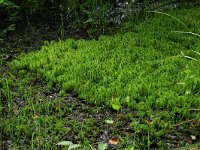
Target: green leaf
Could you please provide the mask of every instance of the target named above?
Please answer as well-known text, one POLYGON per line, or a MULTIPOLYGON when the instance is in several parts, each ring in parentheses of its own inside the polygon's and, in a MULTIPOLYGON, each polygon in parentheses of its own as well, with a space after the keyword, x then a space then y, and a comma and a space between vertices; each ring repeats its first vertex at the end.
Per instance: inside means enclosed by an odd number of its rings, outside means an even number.
POLYGON ((119 104, 112 104, 112 107, 113 109, 118 111, 121 107, 121 105, 119 104))
POLYGON ((7 29, 9 31, 14 31, 15 29, 15 24, 11 24, 7 29))
POLYGON ((94 21, 91 17, 90 19, 89 19, 83 23, 90 23, 94 21))
POLYGON ((102 143, 98 144, 98 150, 106 150, 108 145, 107 143, 102 143))
POLYGON ((68 150, 75 149, 81 146, 80 144, 73 144, 69 146, 68 150))
POLYGON ((0 0, 0 4, 4 2, 4 0, 0 0))
POLYGON ((126 98, 126 103, 129 103, 130 101, 130 97, 128 95, 126 98))
POLYGON ((63 141, 56 144, 57 145, 62 145, 67 146, 65 145, 69 146, 74 144, 70 141, 63 141))
POLYGON ((115 122, 112 120, 105 120, 105 122, 109 124, 113 124, 115 122))

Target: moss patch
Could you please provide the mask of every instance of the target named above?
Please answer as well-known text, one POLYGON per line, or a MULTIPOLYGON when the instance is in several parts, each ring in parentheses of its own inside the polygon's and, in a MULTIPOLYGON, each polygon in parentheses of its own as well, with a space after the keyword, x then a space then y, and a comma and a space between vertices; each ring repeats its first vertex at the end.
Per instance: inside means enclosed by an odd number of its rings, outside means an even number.
POLYGON ((199 24, 198 17, 199 8, 188 10, 177 10, 173 12, 168 12, 173 15, 182 19, 186 24, 187 28, 171 18, 158 14, 152 16, 144 22, 133 27, 135 32, 129 32, 112 36, 103 36, 97 40, 75 40, 69 39, 65 41, 47 43, 41 50, 22 55, 10 63, 10 68, 14 70, 21 76, 28 74, 34 73, 35 77, 44 79, 47 83, 49 88, 56 88, 60 89, 60 94, 68 93, 72 91, 78 93, 79 98, 84 99, 99 106, 102 105, 112 106, 115 104, 121 107, 127 106, 136 111, 136 116, 141 119, 132 120, 130 125, 138 136, 140 132, 146 131, 154 137, 162 137, 170 126, 185 120, 192 119, 199 119, 200 99, 200 57, 198 53, 200 52, 200 45, 198 39, 191 35, 171 33, 171 31, 179 30, 200 32, 198 28, 199 24))
POLYGON ((181 54, 189 53, 193 50, 199 51, 199 45, 197 44, 192 36, 180 35, 168 32, 177 28, 179 24, 168 18, 163 18, 163 16, 157 16, 136 27, 137 33, 130 32, 123 34, 119 34, 112 37, 100 37, 99 41, 91 40, 80 40, 76 41, 71 39, 54 43, 49 44, 43 47, 40 51, 27 54, 12 62, 11 66, 21 71, 29 70, 33 72, 37 72, 39 76, 44 77, 50 88, 55 85, 65 91, 76 91, 80 97, 96 103, 102 103, 110 104, 113 99, 119 99, 120 103, 126 103, 136 108, 138 103, 147 102, 152 106, 153 105, 166 108, 171 108, 168 99, 177 104, 178 101, 187 101, 188 97, 192 96, 192 99, 198 95, 199 85, 199 80, 198 76, 199 70, 199 63, 185 58, 181 54), (191 85, 189 86, 184 82, 191 74, 194 77, 189 81, 191 85), (157 101, 163 101, 158 105, 157 101), (127 96, 130 99, 127 103, 127 96))

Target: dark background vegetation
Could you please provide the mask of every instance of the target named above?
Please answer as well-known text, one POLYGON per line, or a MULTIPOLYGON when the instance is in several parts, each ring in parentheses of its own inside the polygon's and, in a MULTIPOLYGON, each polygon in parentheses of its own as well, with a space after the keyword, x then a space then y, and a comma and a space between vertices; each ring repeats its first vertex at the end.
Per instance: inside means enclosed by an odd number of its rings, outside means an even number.
POLYGON ((199 0, 127 0, 0 0, 0 52, 5 60, 10 60, 21 52, 27 52, 39 49, 44 43, 44 41, 57 41, 61 39, 73 38, 77 39, 81 38, 98 39, 99 35, 111 35, 117 32, 124 32, 134 29, 131 27, 149 17, 149 15, 155 15, 152 13, 145 13, 149 10, 154 10, 163 11, 165 10, 199 5, 199 0))
POLYGON ((146 10, 154 9, 159 7, 167 9, 175 7, 179 7, 184 4, 184 5, 199 4, 198 0, 188 1, 190 0, 167 0, 169 1, 163 0, 102 0, 41 0, 0 0, 0 37, 6 36, 11 31, 20 30, 30 26, 38 27, 36 26, 44 27, 52 29, 57 29, 58 33, 64 38, 66 33, 64 32, 67 27, 77 31, 83 32, 84 36, 93 38, 101 34, 111 34, 123 21, 128 19, 135 22, 139 19, 141 19, 146 10), (166 7, 162 7, 163 4, 166 7))

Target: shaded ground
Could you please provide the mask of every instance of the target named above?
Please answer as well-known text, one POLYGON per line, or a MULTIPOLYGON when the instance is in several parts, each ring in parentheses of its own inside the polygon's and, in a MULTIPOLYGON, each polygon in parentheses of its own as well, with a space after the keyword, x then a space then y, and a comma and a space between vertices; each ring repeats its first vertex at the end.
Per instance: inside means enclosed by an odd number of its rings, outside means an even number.
MULTIPOLYGON (((100 142, 104 142, 108 143, 108 140, 113 137, 119 138, 119 141, 123 137, 129 138, 127 145, 133 143, 134 138, 132 133, 134 132, 130 127, 133 118, 138 119, 135 115, 135 112, 127 108, 123 108, 118 112, 112 110, 104 106, 98 107, 94 105, 88 103, 87 101, 78 99, 76 93, 71 93, 61 98, 58 94, 59 90, 57 89, 50 90, 46 87, 45 83, 41 83, 39 80, 35 79, 35 81, 25 87, 22 93, 26 93, 26 91, 32 91, 35 100, 39 102, 39 99, 52 101, 62 99, 60 104, 56 106, 59 107, 61 111, 65 111, 65 108, 70 108, 62 117, 68 121, 68 126, 73 128, 72 129, 63 134, 60 138, 66 140, 72 141, 76 143, 81 143, 80 139, 77 135, 78 130, 88 130, 79 126, 87 120, 92 119, 92 123, 87 125, 92 127, 88 132, 90 134, 83 134, 92 140, 90 142, 96 145, 100 142), (108 119, 115 122, 112 124, 108 124, 104 122, 108 119), (80 123, 73 127, 73 120, 74 120, 80 123)), ((39 49, 43 45, 45 40, 51 41, 52 40, 59 40, 60 37, 56 28, 51 30, 46 27, 40 28, 36 28, 32 27, 28 28, 9 36, 5 41, 1 41, 0 48, 1 46, 0 52, 3 56, 4 64, 3 68, 6 76, 7 69, 5 64, 9 61, 15 58, 19 53, 23 52, 27 52, 39 49)), ((171 130, 168 132, 169 134, 162 138, 165 144, 169 149, 173 149, 180 146, 197 142, 197 140, 192 140, 190 132, 187 131, 192 129, 195 133, 199 131, 199 126, 194 125, 192 122, 188 121, 172 126, 171 130)), ((15 93, 13 98, 18 108, 24 107, 25 100, 17 92, 20 90, 16 87, 12 87, 13 94, 15 93)), ((0 149, 8 149, 14 145, 10 140, 7 135, 2 134, 3 142, 0 149)), ((72 37, 80 38, 82 34, 78 31, 74 31, 76 32, 71 32, 67 38, 72 37)), ((157 141, 152 140, 151 149, 158 149, 158 145, 157 141)), ((5 107, 3 117, 7 117, 6 99, 2 99, 5 107)), ((112 145, 110 144, 108 149, 119 149, 118 145, 112 145)), ((28 144, 22 139, 20 144, 23 145, 28 144)), ((55 109, 54 114, 56 117, 57 113, 57 108, 51 108, 55 109)), ((145 133, 141 133, 142 137, 145 133)), ((196 137, 197 139, 200 137, 196 137)))
MULTIPOLYGON (((41 25, 43 24, 36 26, 25 27, 25 25, 24 25, 19 29, 15 32, 9 33, 4 39, 0 40, 0 53, 3 54, 3 57, 5 61, 9 61, 11 58, 15 58, 16 56, 22 52, 28 52, 40 49, 41 46, 45 44, 43 43, 46 41, 57 41, 61 39, 61 36, 58 29, 60 27, 50 27, 47 25, 41 25)), ((66 34, 65 39, 70 38, 78 38, 83 37, 83 35, 80 30, 75 29, 73 30, 69 30, 68 28, 67 36, 66 34)))

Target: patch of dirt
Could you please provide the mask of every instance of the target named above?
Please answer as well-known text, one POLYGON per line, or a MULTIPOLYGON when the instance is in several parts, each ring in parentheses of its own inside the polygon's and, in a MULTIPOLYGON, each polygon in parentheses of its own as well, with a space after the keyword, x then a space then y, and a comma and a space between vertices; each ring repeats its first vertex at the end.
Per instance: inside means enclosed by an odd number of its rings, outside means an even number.
POLYGON ((15 58, 21 53, 25 53, 38 50, 43 46, 45 41, 49 41, 47 42, 53 41, 66 40, 64 39, 73 38, 78 39, 84 36, 81 30, 73 28, 72 30, 69 30, 70 27, 67 26, 64 30, 65 30, 65 35, 61 39, 61 35, 59 30, 59 26, 50 26, 46 24, 40 24, 42 25, 23 27, 24 26, 20 27, 23 29, 17 29, 16 32, 12 32, 10 33, 1 40, 0 41, 0 52, 3 56, 4 61, 10 61, 15 58))

